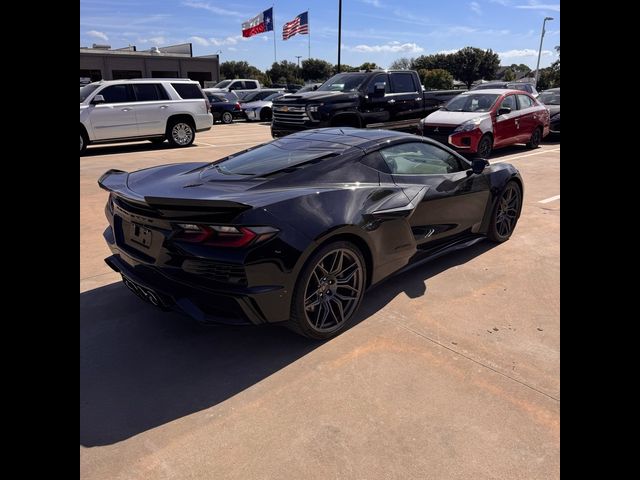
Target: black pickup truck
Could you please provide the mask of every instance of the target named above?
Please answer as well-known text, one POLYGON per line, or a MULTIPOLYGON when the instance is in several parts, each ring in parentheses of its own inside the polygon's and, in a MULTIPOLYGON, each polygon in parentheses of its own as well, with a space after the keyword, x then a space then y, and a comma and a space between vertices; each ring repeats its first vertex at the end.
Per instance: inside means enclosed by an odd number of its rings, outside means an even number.
POLYGON ((417 129, 419 120, 439 108, 450 99, 463 92, 459 90, 441 91, 424 91, 417 72, 408 70, 376 70, 364 72, 340 73, 330 78, 315 91, 286 95, 273 102, 273 116, 271 131, 273 138, 281 137, 300 130, 336 126, 341 126, 395 129, 413 131, 417 129))

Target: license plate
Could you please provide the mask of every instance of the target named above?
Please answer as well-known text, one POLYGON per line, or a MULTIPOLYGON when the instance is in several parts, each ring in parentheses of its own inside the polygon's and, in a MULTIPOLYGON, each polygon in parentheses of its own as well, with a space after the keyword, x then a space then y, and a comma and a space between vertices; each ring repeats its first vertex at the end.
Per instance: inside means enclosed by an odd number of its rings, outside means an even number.
POLYGON ((140 285, 127 277, 122 275, 123 282, 127 288, 129 288, 131 291, 144 300, 156 306, 160 307, 164 306, 162 301, 158 295, 152 290, 146 287, 140 285))
POLYGON ((144 247, 148 248, 151 246, 152 238, 152 230, 149 229, 137 224, 133 223, 131 225, 130 237, 132 241, 144 247))

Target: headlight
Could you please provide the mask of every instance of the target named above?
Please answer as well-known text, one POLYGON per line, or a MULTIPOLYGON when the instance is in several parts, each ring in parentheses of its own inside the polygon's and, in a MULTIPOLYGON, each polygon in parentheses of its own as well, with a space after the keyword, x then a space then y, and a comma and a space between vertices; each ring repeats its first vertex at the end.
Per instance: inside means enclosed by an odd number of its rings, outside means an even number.
POLYGON ((464 132, 471 131, 478 127, 482 120, 483 119, 480 118, 471 120, 468 121, 463 123, 457 127, 454 131, 455 132, 464 132))
POLYGON ((310 112, 314 113, 318 112, 319 106, 320 108, 323 104, 321 102, 320 104, 310 105, 307 108, 308 112, 310 112))

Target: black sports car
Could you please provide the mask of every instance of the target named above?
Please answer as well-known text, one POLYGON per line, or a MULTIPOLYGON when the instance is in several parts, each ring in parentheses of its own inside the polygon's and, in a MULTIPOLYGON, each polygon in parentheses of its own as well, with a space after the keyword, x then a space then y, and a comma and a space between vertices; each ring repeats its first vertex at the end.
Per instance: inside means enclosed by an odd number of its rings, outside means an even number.
POLYGON ((470 161, 434 140, 400 132, 346 128, 327 128, 296 133, 209 163, 175 164, 144 169, 131 173, 111 169, 98 180, 101 187, 111 192, 105 210, 110 225, 103 234, 113 254, 104 261, 123 276, 124 283, 137 294, 161 308, 176 308, 204 322, 247 323, 285 323, 303 335, 324 340, 339 333, 358 309, 366 289, 408 265, 476 242, 486 237, 499 243, 510 238, 522 208, 523 182, 517 170, 506 162, 490 166, 483 158, 470 161))

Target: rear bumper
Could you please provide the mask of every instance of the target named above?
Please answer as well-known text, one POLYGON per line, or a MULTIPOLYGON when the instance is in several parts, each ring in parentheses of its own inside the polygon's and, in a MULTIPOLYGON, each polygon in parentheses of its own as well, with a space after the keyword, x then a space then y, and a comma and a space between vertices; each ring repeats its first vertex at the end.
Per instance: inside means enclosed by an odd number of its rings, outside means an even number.
POLYGON ((195 122, 196 132, 200 132, 210 130, 213 124, 213 116, 210 112, 205 114, 198 114, 194 115, 195 122))
POLYGON ((124 249, 120 248, 115 240, 112 228, 108 226, 103 235, 113 255, 105 259, 108 266, 131 281, 124 284, 148 301, 154 296, 159 300, 159 306, 166 310, 175 310, 186 314, 202 323, 217 323, 238 325, 249 324, 258 324, 283 321, 289 317, 289 304, 283 297, 284 286, 277 285, 249 286, 209 281, 196 275, 191 275, 179 267, 164 265, 154 265, 146 262, 124 249), (141 295, 133 289, 131 283, 138 286, 152 295, 141 295))

